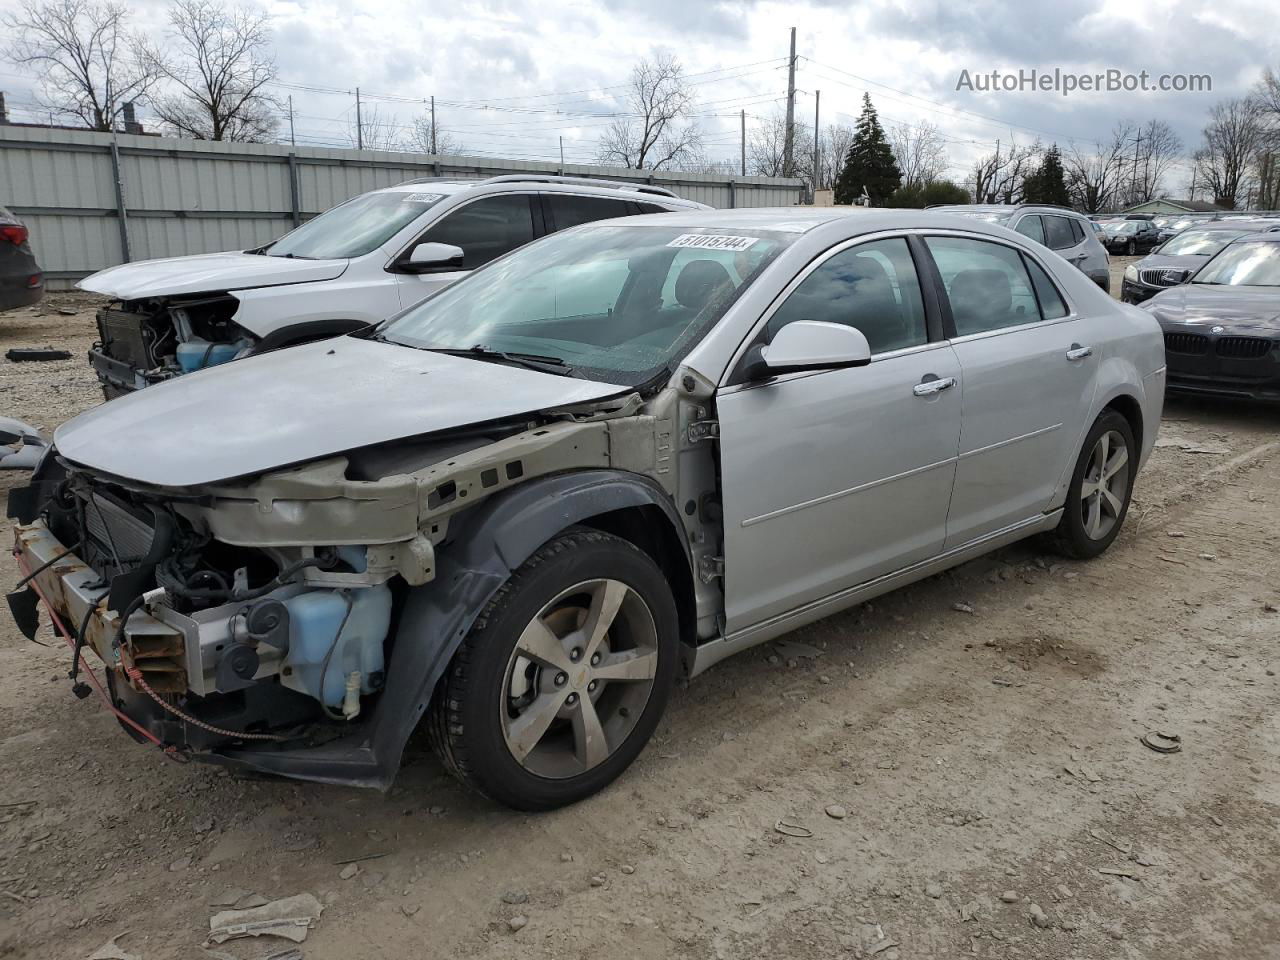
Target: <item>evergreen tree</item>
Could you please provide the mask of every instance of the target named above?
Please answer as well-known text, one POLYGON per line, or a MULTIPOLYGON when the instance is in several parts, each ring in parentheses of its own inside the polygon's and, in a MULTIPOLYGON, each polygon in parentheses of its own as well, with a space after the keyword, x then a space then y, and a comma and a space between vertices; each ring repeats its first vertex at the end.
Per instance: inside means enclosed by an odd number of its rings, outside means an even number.
POLYGON ((853 204, 866 192, 873 206, 883 205, 901 184, 901 173, 869 95, 864 94, 863 109, 857 123, 853 140, 834 188, 834 199, 837 204, 853 204))
POLYGON ((894 191, 886 201, 886 207, 903 208, 923 208, 938 204, 965 204, 971 201, 967 190, 948 180, 937 180, 916 186, 903 186, 894 191))
POLYGON ((1059 148, 1054 144, 1047 150, 1037 171, 1025 179, 1024 186, 1024 202, 1070 206, 1071 202, 1059 148))

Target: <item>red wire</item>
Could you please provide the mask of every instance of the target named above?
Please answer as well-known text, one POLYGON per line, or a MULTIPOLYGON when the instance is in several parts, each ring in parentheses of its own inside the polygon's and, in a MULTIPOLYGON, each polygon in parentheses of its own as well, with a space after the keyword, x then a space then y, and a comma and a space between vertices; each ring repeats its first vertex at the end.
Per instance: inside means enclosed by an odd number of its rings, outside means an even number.
MULTIPOLYGON (((116 707, 94 671, 89 666, 81 653, 79 657, 81 669, 88 675, 106 707, 119 720, 130 727, 143 737, 167 753, 176 755, 177 751, 173 747, 165 745, 161 740, 116 707)), ((50 602, 34 578, 29 583, 44 604, 54 626, 74 653, 75 647, 75 640, 67 630, 50 602)), ((30 571, 20 553, 15 550, 14 555, 18 565, 24 576, 29 575, 30 571)))

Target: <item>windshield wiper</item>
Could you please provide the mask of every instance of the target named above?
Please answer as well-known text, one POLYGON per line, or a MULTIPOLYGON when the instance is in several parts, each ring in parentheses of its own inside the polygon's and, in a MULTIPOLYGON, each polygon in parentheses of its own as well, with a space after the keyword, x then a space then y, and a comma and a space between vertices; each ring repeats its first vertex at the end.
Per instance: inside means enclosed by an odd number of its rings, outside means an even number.
POLYGON ((546 355, 498 351, 484 345, 479 344, 469 348, 447 348, 429 347, 423 348, 429 351, 454 356, 462 356, 492 362, 502 362, 542 372, 566 376, 574 376, 573 369, 562 358, 546 355))

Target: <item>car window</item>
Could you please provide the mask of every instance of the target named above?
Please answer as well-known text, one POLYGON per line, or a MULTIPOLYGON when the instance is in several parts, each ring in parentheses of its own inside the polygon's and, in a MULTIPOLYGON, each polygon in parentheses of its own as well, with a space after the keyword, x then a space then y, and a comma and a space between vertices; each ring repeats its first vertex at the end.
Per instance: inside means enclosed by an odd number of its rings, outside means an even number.
POLYGON ((1047 245, 1050 249, 1059 250, 1074 246, 1077 241, 1071 229, 1071 223, 1069 219, 1061 216, 1044 216, 1047 245))
POLYGON ((1016 231, 1042 244, 1046 243, 1045 235, 1043 225, 1041 219, 1038 215, 1029 215, 1022 218, 1015 227, 1016 231))
POLYGON ((770 319, 767 332, 770 341, 784 325, 797 320, 812 320, 839 323, 858 328, 866 337, 874 354, 927 343, 927 328, 918 278, 908 244, 904 238, 891 238, 858 245, 833 255, 801 282, 770 319))
POLYGON ((1220 229, 1216 230, 1188 230, 1177 235, 1165 243, 1160 252, 1164 255, 1195 255, 1208 256, 1215 253, 1231 241, 1250 232, 1246 230, 1220 229))
POLYGON ((1059 291, 1042 267, 1029 257, 1024 257, 1025 264, 1031 276, 1034 288, 1038 298, 1041 315, 1046 320, 1056 319, 1066 316, 1069 311, 1059 291))
POLYGON ((606 197, 547 194, 543 196, 551 209, 554 230, 561 230, 593 221, 630 215, 631 211, 625 201, 606 197))
POLYGON ((938 267, 951 307, 957 335, 962 336, 991 331, 1041 320, 1038 304, 1026 269, 1018 251, 993 242, 950 237, 928 237, 926 243, 938 267))
POLYGON ((1084 239, 1085 235, 1084 229, 1078 221, 1072 218, 1063 218, 1067 220, 1071 230, 1074 242, 1079 243, 1084 239))
POLYGON ((671 212, 666 208, 655 204, 636 201, 632 201, 640 214, 653 214, 671 212))
POLYGON ((449 244, 462 248, 464 252, 463 269, 474 269, 534 239, 530 194, 507 194, 478 199, 446 215, 422 234, 418 242, 435 242, 449 244))
POLYGON ((263 248, 262 252, 269 256, 302 259, 337 259, 363 256, 386 242, 445 197, 441 193, 397 191, 362 195, 328 210, 263 248))

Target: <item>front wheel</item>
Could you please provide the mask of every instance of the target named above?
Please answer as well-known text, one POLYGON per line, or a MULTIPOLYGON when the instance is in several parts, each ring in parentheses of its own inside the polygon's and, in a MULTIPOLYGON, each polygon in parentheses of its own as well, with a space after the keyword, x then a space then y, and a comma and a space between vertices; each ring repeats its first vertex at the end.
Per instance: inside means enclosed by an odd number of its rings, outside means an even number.
POLYGON ((1134 256, 1136 253, 1136 242, 1132 240, 1128 242, 1126 250, 1128 256, 1134 256))
POLYGON ((1137 452, 1132 429, 1126 419, 1115 410, 1106 410, 1097 418, 1087 436, 1071 478, 1063 514, 1055 533, 1060 548, 1069 556, 1079 559, 1090 559, 1103 553, 1118 535, 1130 504, 1137 465, 1137 452))
POLYGON ((520 810, 548 810, 578 801, 602 789, 625 770, 645 746, 660 718, 675 677, 678 641, 677 611, 671 590, 655 561, 626 540, 593 530, 573 529, 548 542, 515 571, 489 602, 451 662, 432 704, 429 728, 433 746, 444 764, 463 782, 492 799, 520 810))

